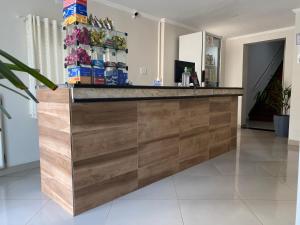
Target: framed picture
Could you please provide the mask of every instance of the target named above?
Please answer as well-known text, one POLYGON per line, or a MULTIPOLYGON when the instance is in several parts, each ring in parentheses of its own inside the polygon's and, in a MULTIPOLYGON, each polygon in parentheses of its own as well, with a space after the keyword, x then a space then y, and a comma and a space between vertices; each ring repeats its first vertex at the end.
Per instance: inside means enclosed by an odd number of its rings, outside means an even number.
POLYGON ((300 45, 300 33, 297 33, 296 36, 296 45, 300 45))

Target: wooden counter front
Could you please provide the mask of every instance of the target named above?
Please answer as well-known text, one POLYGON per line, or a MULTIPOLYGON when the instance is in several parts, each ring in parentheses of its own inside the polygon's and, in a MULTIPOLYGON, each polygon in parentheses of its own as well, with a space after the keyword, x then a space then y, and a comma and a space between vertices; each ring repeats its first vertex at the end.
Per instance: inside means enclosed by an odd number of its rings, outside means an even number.
POLYGON ((40 142, 42 191, 73 215, 78 214, 142 187, 224 153, 236 147, 238 96, 222 96, 185 99, 145 100, 84 103, 73 103, 69 88, 64 88, 53 92, 43 89, 37 91, 40 102, 38 106, 40 142))

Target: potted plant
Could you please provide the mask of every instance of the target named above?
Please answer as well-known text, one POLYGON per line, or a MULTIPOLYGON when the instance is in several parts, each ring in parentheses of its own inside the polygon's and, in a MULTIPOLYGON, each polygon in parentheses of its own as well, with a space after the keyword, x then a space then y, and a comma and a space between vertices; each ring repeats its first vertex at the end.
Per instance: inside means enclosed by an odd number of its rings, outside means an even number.
MULTIPOLYGON (((3 62, 0 58, 0 80, 5 79, 6 79, 16 88, 20 90, 26 92, 27 96, 20 92, 5 85, 0 83, 0 87, 7 89, 27 99, 31 98, 32 99, 37 103, 39 102, 29 90, 27 86, 19 79, 13 71, 25 72, 32 76, 41 83, 45 85, 47 87, 53 90, 54 90, 58 87, 54 83, 49 80, 44 76, 34 69, 29 67, 25 64, 20 61, 6 52, 0 49, 0 56, 9 61, 11 63, 7 63, 3 62)), ((0 111, 2 111, 6 116, 6 117, 10 119, 11 117, 10 115, 4 107, 0 104, 0 111)))
POLYGON ((286 137, 288 137, 289 129, 289 115, 291 92, 291 86, 284 88, 280 79, 272 79, 270 83, 264 91, 258 93, 256 97, 256 102, 258 102, 262 103, 266 105, 274 111, 273 122, 274 120, 274 129, 277 136, 286 137))
POLYGON ((277 136, 286 137, 288 137, 289 133, 289 113, 290 105, 291 91, 291 87, 289 86, 290 87, 282 88, 281 92, 278 97, 278 103, 273 105, 278 113, 275 115, 274 116, 274 126, 275 132, 277 136))

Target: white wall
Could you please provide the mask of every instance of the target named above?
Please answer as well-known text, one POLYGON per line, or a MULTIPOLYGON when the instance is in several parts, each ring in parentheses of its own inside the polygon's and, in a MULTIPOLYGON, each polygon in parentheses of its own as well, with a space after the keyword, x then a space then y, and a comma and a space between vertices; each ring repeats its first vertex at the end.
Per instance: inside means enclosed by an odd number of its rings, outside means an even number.
POLYGON ((179 60, 184 61, 191 62, 195 63, 195 72, 197 73, 199 82, 202 82, 201 77, 203 69, 203 64, 202 66, 203 60, 203 50, 204 52, 203 45, 203 40, 204 32, 197 32, 190 34, 181 36, 180 38, 179 55, 179 60))
MULTIPOLYGON (((285 56, 284 73, 284 81, 285 85, 289 85, 292 83, 293 67, 295 59, 295 27, 289 27, 283 29, 275 30, 259 33, 243 36, 232 38, 226 40, 225 51, 222 60, 224 60, 225 68, 223 69, 224 73, 223 83, 225 87, 243 87, 243 65, 244 45, 247 44, 265 41, 285 38, 286 40, 285 56)), ((239 103, 239 124, 241 124, 241 104, 242 98, 240 98, 239 103)), ((291 134, 293 137, 293 130, 291 134)), ((293 122, 293 120, 290 121, 293 122)))
POLYGON ((172 86, 175 85, 174 77, 175 73, 175 60, 179 60, 179 36, 191 33, 192 31, 189 29, 181 27, 179 27, 173 24, 170 24, 166 23, 164 27, 165 28, 164 33, 164 47, 163 45, 164 50, 163 69, 164 67, 163 74, 163 81, 164 85, 168 86, 172 86))
MULTIPOLYGON (((299 100, 300 96, 300 75, 299 77, 300 71, 300 64, 295 63, 294 67, 293 88, 292 94, 297 97, 292 99, 292 104, 298 104, 295 108, 291 110, 291 116, 296 117, 298 116, 296 124, 291 124, 290 130, 294 130, 294 132, 292 132, 296 135, 291 137, 292 140, 300 140, 300 132, 299 128, 300 124, 299 116, 300 112, 299 100)), ((296 225, 300 225, 300 165, 299 163, 298 174, 298 184, 297 199, 296 220, 296 225)), ((296 33, 300 33, 300 9, 298 9, 296 13, 296 24, 295 22, 296 29, 296 33)), ((295 55, 300 54, 300 47, 298 46, 299 49, 295 55)), ((300 159, 300 154, 299 156, 299 161, 300 159)))
MULTIPOLYGON (((128 32, 129 36, 128 41, 129 54, 128 55, 129 78, 134 84, 147 85, 151 85, 157 76, 158 54, 158 18, 149 18, 139 17, 133 20, 129 11, 117 9, 89 0, 88 11, 100 17, 109 17, 113 19, 115 27, 119 30, 128 32), (147 68, 147 75, 140 75, 140 67, 147 68)), ((1 88, 0 93, 3 97, 4 105, 12 115, 13 119, 4 121, 5 141, 8 162, 8 166, 13 166, 35 161, 39 159, 37 121, 29 117, 29 105, 27 101, 1 88)), ((62 20, 62 4, 54 3, 60 1, 48 0, 29 0, 23 1, 17 0, 1 1, 1 12, 0 17, 1 37, 0 48, 12 54, 23 61, 27 62, 25 23, 16 16, 25 16, 28 14, 33 14, 52 19, 62 20)), ((174 76, 172 72, 174 66, 172 63, 177 57, 177 35, 187 32, 185 29, 173 25, 167 28, 167 37, 171 39, 169 43, 166 39, 166 53, 165 78, 168 84, 171 84, 174 76)), ((28 75, 22 75, 23 80, 28 84, 28 75)))
MULTIPOLYGON (((300 64, 297 64, 297 50, 294 40, 295 51, 293 55, 293 59, 294 65, 293 69, 292 86, 292 97, 291 104, 290 117, 291 115, 290 124, 290 135, 289 139, 291 140, 300 141, 300 106, 299 102, 300 96, 300 64)), ((300 12, 299 10, 296 16, 296 29, 295 33, 300 33, 300 12)), ((300 54, 299 50, 298 54, 300 54)))
MULTIPOLYGON (((4 140, 7 156, 8 166, 13 166, 38 160, 39 156, 38 145, 38 138, 37 121, 29 117, 29 106, 28 101, 1 88, 1 94, 3 98, 3 103, 12 116, 12 120, 4 119, 4 140)), ((24 16, 30 13, 36 14, 51 18, 59 18, 61 15, 61 9, 59 5, 54 4, 54 1, 46 1, 33 0, 21 1, 14 0, 10 1, 1 1, 1 10, 0 19, 1 35, 0 48, 12 54, 23 61, 27 63, 27 58, 25 32, 25 24, 22 20, 17 18, 18 15, 24 16)), ((28 75, 20 75, 27 84, 28 82, 28 75)))

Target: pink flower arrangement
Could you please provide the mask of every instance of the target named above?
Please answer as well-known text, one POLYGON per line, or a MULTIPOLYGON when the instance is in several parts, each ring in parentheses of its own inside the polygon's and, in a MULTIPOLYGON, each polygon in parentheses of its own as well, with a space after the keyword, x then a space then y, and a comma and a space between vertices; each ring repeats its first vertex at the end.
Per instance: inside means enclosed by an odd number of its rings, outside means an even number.
POLYGON ((65 42, 66 46, 70 46, 76 44, 78 40, 79 45, 80 44, 89 45, 90 43, 89 32, 87 28, 85 27, 84 27, 81 29, 77 27, 75 27, 72 32, 72 33, 66 36, 65 42))
POLYGON ((80 47, 75 50, 76 49, 72 49, 71 53, 65 58, 65 62, 67 66, 72 65, 76 65, 77 63, 78 62, 83 65, 91 65, 91 58, 89 54, 88 54, 86 50, 80 47))

